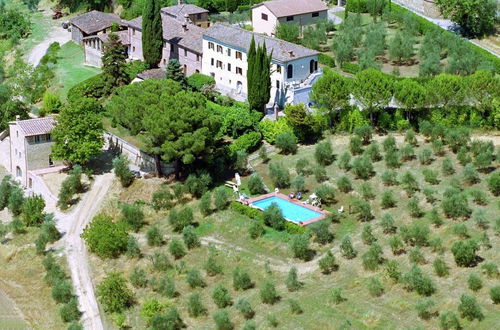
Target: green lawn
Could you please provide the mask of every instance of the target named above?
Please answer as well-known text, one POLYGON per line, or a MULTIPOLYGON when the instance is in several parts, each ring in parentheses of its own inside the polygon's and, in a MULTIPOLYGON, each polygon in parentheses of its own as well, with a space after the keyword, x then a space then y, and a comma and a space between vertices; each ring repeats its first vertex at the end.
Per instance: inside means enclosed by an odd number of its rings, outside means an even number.
POLYGON ((77 84, 101 72, 99 68, 84 65, 84 54, 83 47, 70 41, 60 47, 61 48, 58 54, 59 58, 58 62, 54 68, 56 85, 52 87, 52 91, 58 91, 63 99, 66 98, 68 90, 77 84))

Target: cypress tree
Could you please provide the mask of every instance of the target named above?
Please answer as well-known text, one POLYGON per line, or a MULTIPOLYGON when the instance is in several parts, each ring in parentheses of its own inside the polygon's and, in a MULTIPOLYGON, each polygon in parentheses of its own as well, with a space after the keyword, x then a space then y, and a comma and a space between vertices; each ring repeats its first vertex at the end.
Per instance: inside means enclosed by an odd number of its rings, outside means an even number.
POLYGON ((249 49, 247 56, 247 62, 248 66, 247 73, 247 94, 249 102, 255 98, 256 86, 254 77, 256 57, 256 47, 254 38, 252 35, 252 37, 249 49))
POLYGON ((144 60, 148 64, 150 68, 156 68, 162 57, 163 39, 163 33, 160 9, 161 11, 161 5, 160 0, 148 0, 144 6, 142 20, 142 43, 144 60))
POLYGON ((265 111, 265 106, 269 100, 270 96, 271 83, 270 74, 270 69, 271 55, 267 56, 267 51, 265 43, 256 48, 253 36, 248 53, 247 88, 247 98, 249 102, 250 108, 259 111, 265 111))

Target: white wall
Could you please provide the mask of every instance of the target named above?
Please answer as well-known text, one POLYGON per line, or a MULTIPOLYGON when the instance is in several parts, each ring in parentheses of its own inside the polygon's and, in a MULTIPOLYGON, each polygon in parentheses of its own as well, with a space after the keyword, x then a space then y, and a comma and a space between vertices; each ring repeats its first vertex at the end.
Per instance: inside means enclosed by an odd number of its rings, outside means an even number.
POLYGON ((274 35, 276 26, 278 21, 275 15, 264 5, 261 5, 252 9, 252 23, 253 31, 257 33, 265 34, 270 35, 274 35), (268 17, 267 21, 262 19, 262 14, 266 14, 268 17))
POLYGON ((25 138, 22 132, 18 127, 17 123, 12 123, 9 125, 10 133, 10 140, 11 144, 10 151, 11 166, 10 171, 13 177, 18 181, 25 187, 27 186, 27 170, 26 147, 25 138), (21 170, 21 176, 17 177, 16 169, 18 166, 21 170))

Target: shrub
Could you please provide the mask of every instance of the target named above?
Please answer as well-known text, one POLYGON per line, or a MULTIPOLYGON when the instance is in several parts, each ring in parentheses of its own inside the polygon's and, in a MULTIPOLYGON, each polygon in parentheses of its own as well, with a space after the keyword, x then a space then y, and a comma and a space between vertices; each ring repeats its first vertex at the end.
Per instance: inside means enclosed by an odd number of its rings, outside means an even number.
POLYGON ((170 253, 175 259, 179 259, 183 257, 187 254, 185 247, 181 240, 177 238, 173 238, 170 242, 168 246, 169 251, 170 253))
POLYGON ((180 317, 176 308, 172 306, 166 313, 162 314, 158 313, 153 315, 151 319, 151 329, 161 329, 168 325, 168 328, 177 330, 182 329, 184 325, 180 317))
POLYGON ((382 265, 383 259, 382 255, 383 253, 382 248, 377 244, 375 243, 369 248, 367 252, 365 252, 362 256, 363 265, 364 269, 369 270, 376 270, 381 263, 382 265))
POLYGON ((405 137, 404 139, 405 143, 407 143, 413 146, 417 146, 418 144, 418 143, 415 132, 411 129, 405 133, 405 137))
POLYGON ((12 215, 16 217, 20 215, 21 215, 23 206, 25 200, 24 195, 22 189, 17 186, 13 186, 9 194, 7 206, 8 210, 12 213, 12 215))
POLYGON ((470 141, 470 134, 468 129, 463 127, 458 127, 448 130, 448 131, 445 138, 446 142, 450 147, 453 152, 456 153, 458 152, 459 148, 463 147, 467 147, 470 141))
POLYGON ((198 173, 193 173, 189 175, 185 181, 185 186, 188 192, 197 198, 200 198, 209 188, 212 183, 212 179, 209 173, 203 172, 198 173))
POLYGON ((271 144, 275 143, 277 135, 281 133, 286 132, 292 133, 293 129, 290 126, 285 118, 280 118, 275 121, 267 120, 263 120, 259 122, 258 127, 259 130, 262 134, 265 140, 271 144))
POLYGON ((326 181, 328 178, 325 167, 319 165, 314 167, 314 174, 315 178, 318 183, 326 181))
POLYGON ((303 311, 298 301, 293 299, 289 299, 288 301, 290 306, 291 312, 293 314, 299 314, 303 313, 303 311))
POLYGON ((389 186, 394 186, 398 184, 397 178, 397 174, 395 171, 391 170, 385 170, 381 175, 381 179, 384 185, 389 186))
POLYGON ((423 296, 430 296, 435 292, 436 288, 431 280, 428 276, 423 274, 419 267, 414 265, 410 271, 402 276, 402 281, 404 284, 406 289, 410 291, 415 291, 419 294, 423 296))
POLYGON ((186 245, 188 249, 192 249, 201 245, 200 241, 197 235, 193 226, 185 226, 182 232, 184 244, 186 245))
POLYGON ((368 147, 365 150, 363 154, 365 156, 369 158, 372 162, 376 162, 381 160, 382 159, 382 155, 381 155, 378 143, 374 141, 372 141, 368 147))
POLYGON ((330 141, 325 141, 320 143, 316 146, 315 153, 315 158, 317 162, 321 165, 326 166, 331 164, 334 158, 332 147, 330 141))
POLYGON ((337 180, 337 186, 339 190, 345 193, 347 193, 351 191, 352 189, 352 185, 348 177, 346 176, 342 176, 338 179, 337 180))
POLYGON ((132 172, 129 168, 129 164, 128 160, 125 156, 121 155, 113 159, 113 167, 115 175, 117 176, 122 186, 123 187, 127 187, 131 185, 134 179, 134 176, 132 172))
POLYGON ((490 262, 483 265, 481 268, 488 278, 496 278, 500 274, 498 268, 496 264, 490 262))
POLYGON ((290 241, 290 247, 292 251, 295 258, 300 258, 298 259, 306 260, 310 259, 311 255, 311 251, 309 248, 310 241, 310 237, 308 233, 304 233, 306 234, 299 234, 293 235, 290 241))
POLYGON ((173 267, 173 266, 168 257, 166 254, 160 251, 155 251, 152 256, 151 259, 152 265, 155 270, 160 271, 165 271, 173 267))
POLYGON ((340 246, 340 250, 343 257, 347 259, 352 259, 356 257, 357 256, 357 252, 354 248, 352 244, 351 239, 349 235, 345 235, 342 240, 340 246))
POLYGON ((296 163, 295 169, 296 169, 297 174, 304 176, 306 176, 312 173, 310 166, 310 162, 305 158, 300 158, 296 163))
POLYGON ((286 188, 290 186, 290 174, 287 168, 283 167, 283 165, 278 163, 273 163, 269 164, 269 173, 270 177, 273 182, 274 185, 279 188, 286 188))
POLYGON ((240 136, 233 141, 229 147, 229 150, 233 153, 231 154, 236 154, 238 151, 248 153, 246 152, 251 152, 255 151, 260 144, 262 139, 261 133, 257 132, 249 132, 240 136))
POLYGON ((419 248, 415 248, 411 250, 409 254, 409 259, 411 263, 416 264, 425 264, 425 258, 422 252, 419 248))
POLYGON ((423 212, 419 205, 419 198, 416 196, 414 196, 409 199, 407 207, 411 216, 414 217, 418 218, 422 216, 423 214, 423 212))
POLYGON ((204 86, 209 85, 215 85, 215 81, 213 77, 209 76, 199 73, 194 73, 187 78, 187 84, 195 91, 196 91, 200 92, 203 88, 204 86))
POLYGON ((478 172, 472 164, 466 164, 463 170, 463 174, 465 182, 469 184, 474 184, 479 182, 480 181, 478 172))
MULTIPOLYGON (((415 157, 415 153, 412 145, 408 144, 407 144, 400 149, 399 154, 401 158, 403 161, 407 161, 411 160, 415 157)), ((386 157, 387 159, 387 156, 386 157)))
POLYGON ((308 226, 308 227, 314 234, 314 241, 318 243, 323 245, 329 243, 333 240, 334 237, 332 233, 330 232, 329 227, 330 225, 327 219, 315 222, 308 226))
POLYGON ((368 280, 367 288, 371 296, 376 297, 377 297, 381 296, 384 292, 384 288, 382 284, 378 278, 376 277, 370 277, 368 280))
POLYGON ((225 186, 220 186, 214 190, 214 203, 217 210, 222 210, 226 208, 228 204, 230 196, 230 194, 225 186))
POLYGON ((332 300, 334 304, 339 304, 344 301, 346 300, 342 295, 342 289, 340 288, 333 288, 332 291, 332 300))
POLYGON ((250 237, 253 239, 255 239, 262 236, 265 232, 265 231, 264 227, 260 221, 252 221, 252 223, 248 229, 250 237))
POLYGON ((319 267, 322 273, 327 274, 331 273, 331 272, 336 270, 338 267, 337 262, 336 264, 336 259, 330 249, 318 262, 319 267))
POLYGON ((489 293, 490 297, 494 304, 499 304, 500 302, 500 286, 497 285, 497 286, 492 287, 489 291, 489 293))
POLYGON ((383 141, 382 143, 384 151, 387 153, 392 150, 396 150, 396 141, 393 135, 388 135, 383 141))
POLYGON ((285 226, 285 221, 286 221, 283 217, 281 210, 277 204, 273 203, 268 208, 264 210, 263 215, 263 217, 265 224, 271 227, 276 230, 284 230, 285 226))
POLYGON ((222 267, 218 262, 216 257, 216 253, 212 250, 209 254, 208 258, 205 263, 204 266, 205 271, 206 271, 209 276, 214 276, 222 273, 222 267))
POLYGON ((429 238, 428 238, 430 231, 427 225, 423 223, 415 222, 409 225, 401 226, 400 230, 402 239, 408 244, 414 246, 420 246, 418 247, 426 246, 428 243, 429 238))
POLYGON ((101 213, 101 214, 96 215, 84 230, 82 235, 91 252, 98 254, 102 258, 115 258, 117 257, 126 250, 129 236, 123 224, 119 222, 113 222, 111 217, 101 213))
MULTIPOLYGON (((246 173, 248 168, 248 155, 245 151, 241 150, 238 150, 234 155, 234 161, 233 165, 235 170, 241 173, 246 173)), ((234 144, 230 145, 233 146, 234 144)))
POLYGON ((254 286, 253 281, 252 283, 249 273, 244 270, 238 267, 236 267, 233 272, 233 288, 236 290, 246 290, 251 288, 254 286))
POLYGON ((189 297, 188 302, 188 312, 190 316, 195 317, 195 318, 199 316, 206 315, 207 311, 202 302, 201 297, 199 293, 194 293, 189 297))
POLYGON ((412 196, 416 191, 419 191, 419 185, 416 179, 411 172, 407 171, 403 176, 401 179, 401 183, 408 196, 412 196))
POLYGON ((480 209, 473 212, 475 213, 472 214, 472 218, 478 227, 484 230, 488 228, 489 226, 489 221, 486 216, 486 212, 484 210, 480 209))
POLYGON ((437 172, 426 168, 422 170, 422 172, 424 176, 424 180, 430 184, 435 185, 439 184, 440 181, 439 180, 437 177, 437 172))
POLYGON ((143 226, 144 214, 140 205, 136 203, 132 204, 121 204, 121 220, 129 227, 136 232, 143 226))
POLYGON ((397 261, 393 260, 389 260, 386 264, 386 270, 387 274, 393 281, 397 283, 400 279, 401 277, 401 273, 399 269, 399 265, 397 261))
POLYGON ((371 184, 369 182, 365 182, 361 184, 360 189, 360 193, 363 198, 363 199, 367 201, 372 199, 375 198, 375 193, 373 192, 373 188, 371 184))
POLYGON ((67 322, 76 321, 81 317, 81 313, 78 308, 78 302, 76 297, 72 297, 68 302, 61 306, 60 310, 59 311, 61 318, 63 322, 67 322))
POLYGON ((255 313, 249 302, 247 298, 239 298, 236 303, 236 309, 243 315, 245 319, 252 319, 255 314, 255 313))
POLYGON ((385 213, 381 219, 380 224, 383 229, 383 232, 387 234, 390 233, 395 233, 397 228, 396 229, 395 222, 393 216, 389 213, 385 213))
POLYGON ((470 196, 472 197, 474 202, 479 205, 487 205, 488 203, 488 199, 487 195, 484 191, 480 190, 473 190, 469 191, 470 196))
POLYGON ((224 309, 220 309, 214 313, 213 318, 215 322, 216 328, 218 330, 230 330, 234 329, 234 324, 231 322, 228 311, 224 309))
POLYGON ((154 210, 158 211, 164 209, 169 209, 173 206, 173 202, 172 201, 174 198, 173 194, 168 190, 166 189, 161 189, 153 193, 152 197, 151 204, 154 210))
POLYGON ((439 318, 439 322, 441 329, 446 330, 457 329, 461 329, 461 327, 458 319, 454 312, 448 311, 449 312, 444 312, 440 314, 439 318))
POLYGON ((472 212, 468 204, 467 197, 465 193, 450 189, 445 192, 443 200, 441 204, 443 211, 446 216, 450 218, 459 218, 461 217, 468 218, 472 212))
POLYGON ((315 192, 317 196, 323 203, 327 204, 331 204, 335 202, 335 191, 334 187, 331 186, 326 184, 322 184, 316 188, 315 192))
POLYGON ((420 300, 417 302, 415 307, 417 311, 417 315, 421 318, 426 320, 431 318, 434 313, 433 311, 432 311, 435 306, 435 303, 433 299, 422 299, 424 300, 420 300))
POLYGON ((131 283, 134 287, 146 287, 148 283, 148 279, 146 271, 142 268, 135 266, 133 271, 129 277, 129 279, 131 283))
POLYGON ((385 190, 382 194, 381 201, 381 205, 383 209, 391 208, 396 206, 396 201, 394 197, 394 194, 392 190, 385 190))
POLYGON ((190 207, 186 207, 178 211, 172 209, 169 214, 169 221, 172 226, 174 231, 177 232, 181 232, 183 229, 185 227, 193 224, 193 218, 194 220, 193 211, 190 207))
POLYGON ((296 153, 297 149, 297 139, 293 133, 288 132, 284 132, 277 135, 276 134, 276 139, 275 143, 277 148, 281 149, 281 153, 288 154, 292 153, 292 154, 296 153))
POLYGON ((401 165, 400 161, 400 157, 399 153, 395 150, 391 149, 386 153, 385 160, 386 166, 390 168, 399 168, 401 165))
POLYGON ((431 145, 433 153, 437 156, 442 156, 445 154, 443 142, 439 139, 436 139, 432 141, 432 145, 431 145))
POLYGON ((268 314, 266 317, 266 318, 268 322, 271 327, 276 328, 279 324, 279 323, 275 315, 272 314, 268 314))
POLYGON ((359 136, 353 135, 355 136, 351 136, 349 145, 350 151, 353 155, 361 154, 363 151, 361 138, 360 140, 359 136))
POLYGON ((264 284, 260 290, 260 296, 263 303, 268 304, 273 304, 277 302, 280 298, 276 290, 275 286, 273 282, 269 280, 265 280, 264 284))
POLYGON ((159 281, 152 281, 152 286, 154 291, 159 293, 160 295, 171 298, 174 298, 177 294, 174 281, 172 279, 165 275, 163 275, 159 281))
POLYGON ((218 283, 220 284, 217 284, 212 292, 212 297, 216 305, 220 308, 224 308, 231 305, 232 303, 232 299, 229 291, 222 283, 218 283))
POLYGON ((152 225, 146 232, 146 236, 148 245, 151 246, 161 246, 163 243, 163 236, 159 228, 155 225, 152 225))
MULTIPOLYGON (((186 280, 190 287, 192 288, 201 287, 205 287, 206 285, 203 279, 199 270, 195 269, 190 269, 187 273, 186 280)), ((225 306, 221 307, 220 306, 218 307, 222 308, 225 306)))
POLYGON ((377 241, 377 240, 373 234, 372 231, 372 226, 371 228, 370 224, 365 224, 362 231, 361 236, 361 238, 364 244, 371 245, 375 242, 377 241))
POLYGON ((436 258, 433 263, 433 265, 436 275, 440 277, 444 277, 448 275, 449 273, 449 269, 444 260, 440 258, 436 258))
POLYGON ((204 216, 205 216, 209 215, 212 211, 212 195, 210 191, 208 191, 204 193, 201 198, 198 206, 201 214, 204 216))
POLYGON ((98 285, 97 290, 97 296, 105 311, 110 313, 121 312, 126 308, 131 305, 133 298, 133 292, 128 288, 126 279, 122 275, 121 273, 109 273, 102 282, 98 285))
POLYGON ((394 237, 390 237, 388 243, 390 247, 392 252, 394 255, 398 255, 404 252, 404 247, 403 243, 399 237, 397 236, 392 236, 394 237))
POLYGON ((495 196, 499 196, 500 194, 500 172, 498 171, 494 172, 493 172, 488 179, 488 187, 491 193, 495 196))
POLYGON ((73 296, 72 287, 71 283, 67 280, 66 279, 62 279, 55 282, 52 288, 52 298, 58 303, 66 303, 70 301, 70 300, 73 296))
POLYGON ((357 178, 365 180, 369 179, 372 175, 373 170, 373 166, 372 163, 367 157, 361 156, 354 159, 352 167, 353 167, 353 172, 356 176, 357 178))
POLYGON ((373 131, 371 126, 369 125, 361 125, 363 126, 356 127, 354 130, 354 134, 356 135, 361 139, 362 139, 363 144, 369 144, 372 138, 373 131))
POLYGON ((455 261, 458 266, 465 267, 471 266, 475 261, 477 257, 476 253, 479 249, 479 248, 475 240, 470 239, 465 241, 456 241, 452 246, 451 250, 454 256, 455 261))
POLYGON ((250 176, 248 183, 248 187, 251 194, 262 194, 266 192, 266 190, 262 178, 259 174, 255 173, 250 176))
POLYGON ((458 307, 458 310, 462 318, 466 318, 470 321, 477 319, 480 321, 484 318, 484 316, 478 303, 477 302, 475 297, 466 294, 462 294, 460 298, 460 303, 458 307))
POLYGON ((21 206, 21 215, 24 223, 28 226, 39 226, 43 222, 44 216, 43 211, 45 207, 45 203, 43 198, 39 195, 36 195, 25 198, 21 206))
POLYGON ((447 158, 443 159, 442 166, 442 171, 443 175, 451 175, 455 173, 455 170, 452 162, 450 158, 446 157, 447 158))
POLYGON ((285 284, 289 292, 290 291, 291 292, 299 290, 302 286, 302 283, 298 280, 298 276, 296 267, 292 266, 285 280, 285 284))
POLYGON ((457 155, 457 159, 461 165, 465 166, 467 164, 472 162, 472 159, 469 153, 468 152, 466 147, 461 147, 457 155))
POLYGON ((483 282, 480 276, 474 273, 471 273, 468 278, 467 281, 469 289, 476 291, 480 290, 483 286, 483 282))
POLYGON ((352 203, 353 208, 352 212, 356 214, 359 221, 368 221, 374 218, 371 212, 371 207, 369 203, 360 199, 355 199, 352 203))
POLYGON ((261 159, 263 163, 267 163, 269 160, 269 158, 267 154, 267 150, 265 146, 266 145, 262 145, 262 146, 259 150, 259 156, 261 159))
POLYGON ((423 189, 423 193, 426 198, 426 201, 431 204, 433 204, 436 202, 437 198, 435 196, 436 192, 437 191, 433 189, 428 187, 426 187, 423 189))
POLYGON ((305 182, 304 177, 303 177, 299 175, 292 180, 291 185, 291 186, 295 191, 300 192, 305 191, 305 182))
POLYGON ((351 167, 350 160, 351 162, 351 156, 349 152, 345 151, 344 151, 339 158, 338 164, 339 168, 344 169, 342 170, 348 171, 351 167))

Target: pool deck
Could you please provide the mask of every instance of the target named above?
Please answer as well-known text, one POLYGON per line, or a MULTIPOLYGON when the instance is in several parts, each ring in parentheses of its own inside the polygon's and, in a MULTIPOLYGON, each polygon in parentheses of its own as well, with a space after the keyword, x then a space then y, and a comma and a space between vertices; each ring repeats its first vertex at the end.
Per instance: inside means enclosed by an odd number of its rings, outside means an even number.
POLYGON ((253 203, 271 197, 277 197, 308 209, 322 214, 320 216, 305 221, 295 222, 289 219, 285 218, 288 221, 301 226, 305 226, 311 223, 324 219, 329 212, 325 210, 319 208, 305 203, 299 200, 290 198, 286 195, 279 193, 274 192, 266 194, 257 197, 246 200, 249 206, 260 210, 264 210, 253 205, 253 203))

